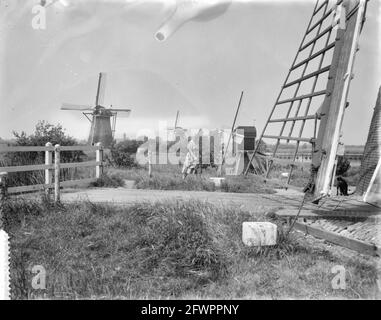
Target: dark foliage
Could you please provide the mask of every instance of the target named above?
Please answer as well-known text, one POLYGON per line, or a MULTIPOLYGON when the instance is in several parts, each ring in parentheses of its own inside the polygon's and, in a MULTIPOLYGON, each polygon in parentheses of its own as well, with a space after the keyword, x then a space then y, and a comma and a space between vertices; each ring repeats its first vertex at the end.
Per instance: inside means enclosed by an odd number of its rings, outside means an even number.
POLYGON ((112 161, 115 166, 120 167, 136 167, 137 165, 135 161, 135 156, 138 149, 143 143, 143 141, 133 140, 127 140, 114 144, 111 148, 112 161))
MULTIPOLYGON (((70 146, 78 144, 76 140, 66 134, 64 129, 60 124, 56 125, 51 124, 45 121, 39 121, 36 126, 34 134, 28 135, 23 131, 20 133, 12 132, 16 139, 15 146, 45 146, 49 141, 53 145, 70 146)), ((5 154, 2 161, 2 165, 9 166, 16 166, 38 164, 43 164, 45 160, 45 152, 13 152, 5 154)), ((19 172, 10 174, 9 178, 10 182, 10 185, 29 185, 43 183, 44 180, 42 172, 36 171, 31 172, 19 172)), ((61 163, 72 162, 81 162, 87 156, 81 151, 63 151, 61 154, 61 163)), ((69 175, 69 169, 62 169, 63 178, 69 175)))

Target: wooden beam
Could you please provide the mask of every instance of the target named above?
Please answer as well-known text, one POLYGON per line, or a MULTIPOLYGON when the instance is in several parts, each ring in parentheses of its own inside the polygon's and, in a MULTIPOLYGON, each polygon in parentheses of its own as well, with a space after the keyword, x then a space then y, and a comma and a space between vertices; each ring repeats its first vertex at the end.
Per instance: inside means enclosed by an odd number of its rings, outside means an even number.
POLYGON ((54 147, 38 146, 6 146, 2 145, 4 146, 0 146, 0 152, 24 152, 44 152, 49 150, 50 151, 54 151, 54 147))
MULTIPOLYGON (((295 80, 285 84, 284 87, 285 88, 289 87, 296 84, 313 77, 317 75, 321 74, 330 70, 330 65, 310 73, 299 78, 295 80)), ((326 92, 321 91, 323 95, 326 92)))
POLYGON ((291 69, 292 70, 294 70, 306 63, 312 60, 322 54, 333 48, 335 46, 335 42, 332 42, 332 43, 325 47, 313 54, 309 57, 305 59, 294 65, 291 69))
POLYGON ((42 164, 40 165, 32 165, 18 166, 0 167, 0 171, 3 172, 19 172, 34 171, 52 169, 53 167, 52 165, 48 165, 42 164))
MULTIPOLYGON (((349 86, 352 75, 355 54, 357 49, 357 43, 360 31, 364 8, 364 0, 360 0, 357 14, 352 15, 347 22, 345 30, 338 30, 338 35, 341 37, 340 42, 335 48, 334 53, 334 59, 336 59, 337 68, 335 71, 335 77, 333 83, 327 85, 332 85, 333 89, 329 103, 325 103, 322 120, 320 123, 318 137, 316 147, 318 151, 313 160, 313 165, 318 166, 318 172, 315 181, 315 196, 318 197, 328 193, 336 155, 341 127, 344 116, 344 112, 349 90, 349 86)), ((350 6, 351 8, 351 1, 344 1, 344 5, 347 13, 350 6)))
POLYGON ((86 162, 67 163, 61 163, 60 165, 60 169, 70 168, 85 167, 94 167, 98 166, 102 164, 102 161, 88 161, 86 162))
POLYGON ((321 90, 323 91, 319 91, 308 94, 303 95, 295 97, 296 98, 291 98, 283 100, 278 101, 276 105, 284 104, 287 103, 291 102, 305 99, 314 97, 315 96, 323 95, 327 94, 327 91, 325 90, 321 90))
POLYGON ((325 29, 315 37, 309 41, 304 45, 300 48, 300 51, 302 51, 309 46, 314 43, 326 34, 334 27, 331 26, 329 26, 325 29))
POLYGON ((268 122, 270 123, 279 122, 292 121, 309 120, 315 119, 316 117, 316 115, 309 115, 307 116, 302 116, 286 118, 277 119, 273 119, 268 122))
POLYGON ((311 143, 312 140, 313 142, 313 138, 301 138, 297 137, 283 136, 263 135, 262 138, 275 139, 287 140, 298 141, 307 142, 311 143))
MULTIPOLYGON (((300 218, 312 219, 343 218, 347 218, 351 220, 365 220, 371 222, 380 221, 380 217, 377 212, 373 211, 361 211, 353 209, 354 210, 341 210, 335 211, 323 209, 314 210, 315 209, 305 209, 299 213, 300 218)), ((280 209, 275 214, 278 218, 282 218, 297 217, 298 209, 280 209)))
POLYGON ((381 248, 377 247, 376 245, 359 240, 346 237, 339 234, 308 225, 299 222, 295 222, 294 229, 313 236, 319 238, 326 240, 330 242, 364 254, 375 256, 380 256, 381 248))

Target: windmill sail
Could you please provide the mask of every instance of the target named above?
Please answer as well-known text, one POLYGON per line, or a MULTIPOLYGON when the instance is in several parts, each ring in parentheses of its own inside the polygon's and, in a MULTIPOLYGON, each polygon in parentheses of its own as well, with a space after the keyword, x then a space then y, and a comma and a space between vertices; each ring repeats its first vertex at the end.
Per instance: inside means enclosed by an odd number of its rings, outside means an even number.
POLYGON ((93 109, 93 107, 88 105, 79 105, 75 104, 63 103, 61 107, 61 110, 73 110, 88 111, 92 111, 93 109))
MULTIPOLYGON (((365 19, 366 0, 317 0, 309 23, 291 67, 282 86, 279 94, 258 141, 275 142, 267 172, 267 176, 283 145, 289 147, 292 152, 287 183, 289 185, 301 144, 311 144, 311 155, 313 168, 311 172, 311 189, 315 189, 315 195, 327 194, 333 172, 334 162, 336 156, 340 130, 347 99, 359 34, 365 19)), ((251 164, 260 146, 259 142, 250 160, 251 164)), ((249 166, 246 166, 245 175, 249 170, 249 166)))
POLYGON ((103 106, 104 102, 105 95, 105 91, 107 79, 107 77, 106 73, 100 73, 99 76, 97 92, 95 104, 97 106, 103 106))
POLYGON ((114 108, 108 108, 107 110, 114 112, 121 112, 130 113, 131 111, 131 109, 114 108))

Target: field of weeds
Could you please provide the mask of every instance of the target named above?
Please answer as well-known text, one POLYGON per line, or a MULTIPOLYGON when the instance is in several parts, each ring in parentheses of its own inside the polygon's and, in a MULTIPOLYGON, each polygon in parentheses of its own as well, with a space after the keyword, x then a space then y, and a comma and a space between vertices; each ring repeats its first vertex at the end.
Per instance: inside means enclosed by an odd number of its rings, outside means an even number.
MULTIPOLYGON (((216 170, 211 168, 203 169, 202 174, 193 175, 189 175, 183 180, 180 167, 175 165, 155 165, 153 168, 152 178, 148 176, 148 171, 144 168, 133 168, 129 169, 125 168, 108 168, 105 174, 113 179, 126 180, 131 180, 135 182, 135 187, 138 189, 177 190, 196 191, 216 191, 216 188, 210 177, 217 177, 216 170)), ((225 179, 222 183, 221 190, 225 192, 252 193, 266 193, 268 194, 276 192, 272 189, 282 185, 275 183, 266 183, 262 177, 251 175, 246 176, 225 176, 225 179)))
POLYGON ((11 282, 13 299, 41 298, 52 299, 101 299, 118 298, 122 299, 173 298, 246 298, 250 299, 279 298, 323 299, 328 298, 370 298, 374 296, 376 283, 376 268, 370 262, 336 256, 326 250, 315 248, 305 243, 300 243, 293 235, 286 237, 280 228, 277 246, 263 248, 247 247, 243 245, 241 238, 242 221, 263 221, 267 219, 264 212, 251 213, 240 208, 221 208, 195 201, 179 201, 133 204, 124 207, 86 202, 69 204, 53 205, 45 201, 29 201, 21 199, 7 201, 3 209, 4 226, 11 236, 11 282), (330 269, 337 265, 343 265, 351 276, 347 278, 347 290, 333 290, 331 283, 333 276, 330 269), (43 266, 47 271, 46 290, 34 290, 30 284, 34 275, 30 270, 37 265, 43 266))

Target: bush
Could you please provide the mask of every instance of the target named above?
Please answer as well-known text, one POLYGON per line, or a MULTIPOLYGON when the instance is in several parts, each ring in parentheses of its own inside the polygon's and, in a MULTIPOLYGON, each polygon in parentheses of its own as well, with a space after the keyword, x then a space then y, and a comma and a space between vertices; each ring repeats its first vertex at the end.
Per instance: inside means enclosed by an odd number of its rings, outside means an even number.
POLYGON ((260 177, 252 175, 253 176, 230 176, 226 177, 224 181, 221 184, 221 190, 225 192, 240 193, 260 193, 271 194, 276 192, 270 187, 272 186, 267 187, 263 181, 264 179, 260 177))
POLYGON ((109 175, 108 173, 103 173, 100 178, 99 178, 94 182, 91 185, 91 186, 96 187, 120 187, 124 186, 124 181, 120 176, 116 174, 113 174, 109 175))
POLYGON ((143 142, 142 141, 132 140, 127 140, 114 144, 111 148, 111 152, 113 165, 117 166, 118 167, 136 167, 137 165, 135 161, 135 156, 137 151, 139 147, 143 142))
MULTIPOLYGON (((39 121, 35 128, 35 132, 29 136, 23 131, 20 133, 12 132, 16 139, 15 146, 45 146, 47 142, 50 142, 54 145, 59 144, 62 146, 69 146, 76 145, 77 141, 73 138, 67 135, 66 134, 64 128, 59 124, 55 126, 44 121, 39 121)), ((6 166, 10 165, 15 166, 39 164, 43 164, 45 160, 45 152, 12 152, 4 155, 4 159, 1 161, 0 166, 6 166)), ((10 186, 14 186, 40 184, 44 183, 44 176, 42 171, 34 171, 30 172, 18 172, 9 174, 9 182, 10 186)), ((87 156, 81 151, 64 151, 60 154, 62 163, 69 162, 81 162, 87 156)), ((62 172, 64 181, 66 180, 70 173, 69 169, 63 169, 62 172)))

